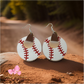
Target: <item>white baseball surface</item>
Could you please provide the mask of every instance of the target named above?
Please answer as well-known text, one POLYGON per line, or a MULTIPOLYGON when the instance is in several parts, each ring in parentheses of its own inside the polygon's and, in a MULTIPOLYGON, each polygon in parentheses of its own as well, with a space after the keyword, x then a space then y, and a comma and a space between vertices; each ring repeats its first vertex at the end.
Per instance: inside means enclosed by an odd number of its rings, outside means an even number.
POLYGON ((62 59, 65 55, 67 51, 67 45, 65 41, 60 37, 58 36, 59 43, 58 47, 54 48, 51 48, 49 44, 50 39, 51 41, 51 36, 47 38, 43 44, 43 52, 44 54, 49 60, 54 61, 58 61, 62 59))
POLYGON ((26 40, 27 36, 26 36, 22 38, 21 38, 17 45, 17 51, 20 57, 24 60, 28 61, 32 61, 36 59, 38 59, 36 58, 40 55, 41 51, 41 45, 40 41, 36 38, 34 36, 33 46, 30 48, 25 48, 23 42, 26 40))

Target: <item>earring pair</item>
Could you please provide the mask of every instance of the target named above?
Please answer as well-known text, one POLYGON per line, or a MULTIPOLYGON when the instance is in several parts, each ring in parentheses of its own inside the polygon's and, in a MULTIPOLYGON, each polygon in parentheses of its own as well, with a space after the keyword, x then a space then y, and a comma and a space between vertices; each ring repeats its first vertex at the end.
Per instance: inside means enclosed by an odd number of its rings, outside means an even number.
MULTIPOLYGON (((49 25, 51 25, 51 29, 53 33, 52 34, 52 35, 45 40, 43 44, 43 52, 47 59, 51 60, 52 61, 58 61, 62 59, 65 55, 67 51, 67 46, 65 41, 64 40, 64 39, 57 35, 57 34, 53 29, 53 24, 51 23, 49 23, 46 27, 49 25)), ((25 60, 28 61, 32 61, 36 60, 41 53, 41 44, 39 40, 34 36, 31 30, 31 25, 29 24, 28 23, 25 27, 28 25, 30 25, 29 32, 30 30, 30 34, 29 35, 22 38, 20 40, 18 43, 17 47, 17 51, 20 57, 25 60)))

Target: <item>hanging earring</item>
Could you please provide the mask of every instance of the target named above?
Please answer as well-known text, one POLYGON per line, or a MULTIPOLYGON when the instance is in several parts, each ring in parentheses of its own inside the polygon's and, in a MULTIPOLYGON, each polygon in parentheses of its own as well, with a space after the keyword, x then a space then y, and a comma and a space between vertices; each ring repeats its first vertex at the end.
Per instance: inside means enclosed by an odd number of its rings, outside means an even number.
POLYGON ((43 46, 43 52, 44 54, 47 58, 48 59, 52 61, 58 61, 62 59, 65 55, 67 51, 67 45, 63 38, 62 38, 59 36, 58 35, 53 29, 53 24, 51 23, 49 23, 46 27, 49 25, 51 25, 51 29, 53 33, 52 36, 49 37, 44 41, 43 46))
POLYGON ((36 59, 38 59, 36 58, 40 55, 41 51, 41 44, 39 40, 35 37, 34 36, 31 30, 31 25, 29 24, 28 23, 25 27, 28 25, 30 25, 29 32, 30 30, 30 34, 29 35, 22 38, 20 40, 17 45, 17 51, 20 57, 24 60, 28 61, 32 61, 36 59))

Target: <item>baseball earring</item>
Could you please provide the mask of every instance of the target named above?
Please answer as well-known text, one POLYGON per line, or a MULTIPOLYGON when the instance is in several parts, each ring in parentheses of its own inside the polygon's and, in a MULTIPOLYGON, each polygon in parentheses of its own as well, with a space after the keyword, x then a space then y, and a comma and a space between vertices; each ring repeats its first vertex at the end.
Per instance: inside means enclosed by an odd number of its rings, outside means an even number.
POLYGON ((20 40, 17 45, 17 51, 20 57, 24 60, 28 61, 32 61, 36 59, 38 59, 36 58, 40 55, 41 51, 41 44, 39 40, 35 37, 34 36, 31 30, 31 25, 29 24, 28 23, 25 27, 28 25, 30 25, 29 32, 30 30, 30 34, 29 35, 22 38, 20 40))
POLYGON ((67 45, 63 38, 62 38, 59 36, 58 35, 53 29, 53 24, 51 23, 49 23, 46 27, 49 25, 51 25, 51 29, 53 33, 52 36, 49 37, 44 41, 43 46, 43 52, 47 59, 51 60, 52 61, 58 61, 62 59, 65 55, 67 51, 67 45))

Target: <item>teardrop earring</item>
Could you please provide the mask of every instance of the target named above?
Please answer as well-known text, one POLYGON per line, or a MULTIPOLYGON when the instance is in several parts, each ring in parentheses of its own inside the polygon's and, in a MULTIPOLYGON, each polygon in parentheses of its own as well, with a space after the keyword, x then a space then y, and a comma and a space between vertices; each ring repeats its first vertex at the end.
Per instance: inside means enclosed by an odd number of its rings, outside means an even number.
POLYGON ((30 25, 29 32, 30 30, 30 34, 29 35, 22 38, 20 40, 17 45, 17 51, 20 57, 24 60, 28 61, 32 61, 36 59, 38 59, 36 58, 40 55, 41 51, 41 44, 39 40, 35 37, 34 36, 31 30, 31 25, 29 24, 28 23, 25 27, 28 25, 30 25))
POLYGON ((58 61, 62 59, 65 55, 67 51, 67 45, 63 38, 62 38, 59 36, 57 34, 53 29, 53 24, 51 23, 49 23, 46 27, 49 25, 51 25, 51 29, 53 33, 52 36, 49 37, 44 41, 43 46, 43 52, 44 54, 49 60, 54 61, 58 61))

